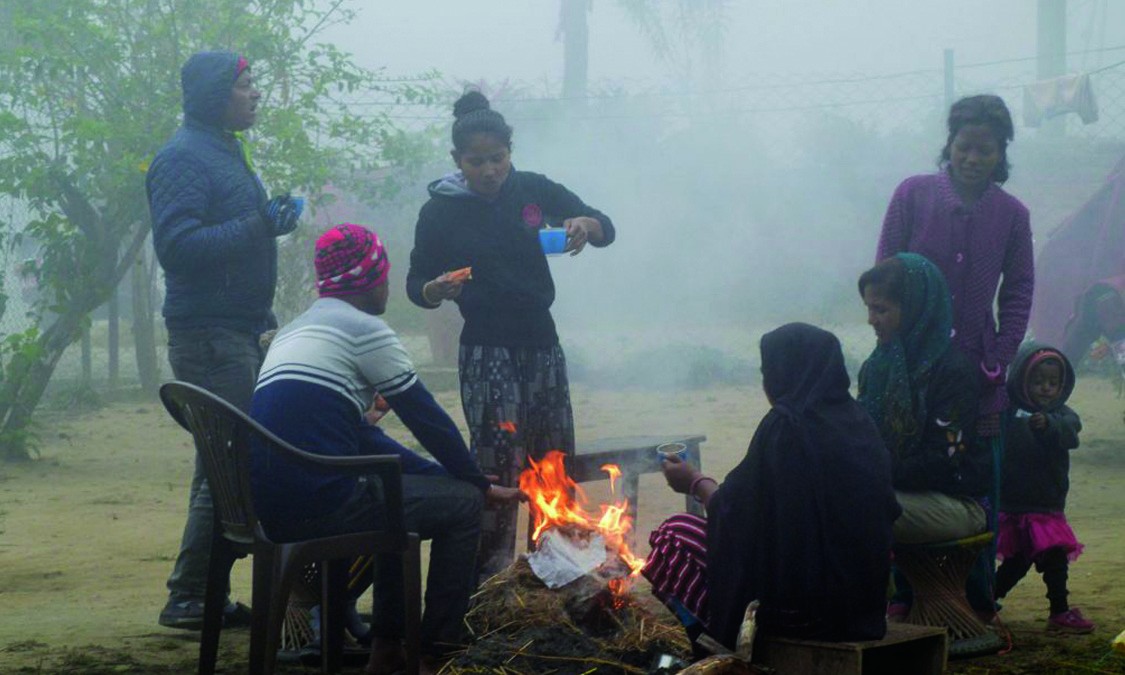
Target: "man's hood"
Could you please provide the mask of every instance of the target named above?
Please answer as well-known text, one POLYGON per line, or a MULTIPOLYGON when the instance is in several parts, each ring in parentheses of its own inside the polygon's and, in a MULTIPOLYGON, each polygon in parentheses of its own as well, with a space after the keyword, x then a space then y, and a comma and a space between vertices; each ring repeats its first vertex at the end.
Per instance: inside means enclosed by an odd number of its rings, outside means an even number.
POLYGON ((239 56, 232 52, 214 51, 196 53, 190 57, 181 70, 181 81, 183 96, 183 108, 186 118, 210 127, 221 127, 223 118, 236 77, 239 56))
POLYGON ((1048 410, 1053 410, 1065 404, 1074 389, 1076 377, 1071 363, 1060 350, 1039 343, 1029 342, 1022 346, 1009 368, 1007 383, 1008 396, 1019 408, 1031 412, 1039 412, 1039 406, 1030 400, 1027 386, 1031 367, 1042 360, 1043 356, 1055 357, 1063 363, 1063 381, 1060 395, 1048 410))

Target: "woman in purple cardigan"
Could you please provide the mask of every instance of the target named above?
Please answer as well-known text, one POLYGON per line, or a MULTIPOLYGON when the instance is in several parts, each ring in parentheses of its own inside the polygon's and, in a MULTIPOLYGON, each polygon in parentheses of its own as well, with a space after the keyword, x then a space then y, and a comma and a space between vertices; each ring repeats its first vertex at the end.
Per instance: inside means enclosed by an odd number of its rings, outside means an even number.
POLYGON ((937 173, 910 177, 897 186, 888 208, 878 246, 876 263, 900 252, 915 252, 933 261, 945 276, 954 303, 953 342, 977 367, 982 383, 979 434, 990 437, 999 434, 999 414, 1007 405, 1004 383, 1006 371, 1024 337, 1031 307, 1034 279, 1032 240, 1027 207, 1000 187, 1007 179, 1010 171, 1005 148, 1014 135, 1010 114, 1001 98, 990 94, 963 98, 952 105, 948 120, 949 134, 937 173), (994 301, 998 302, 998 318, 993 315, 994 301))
MULTIPOLYGON (((1015 136, 1011 116, 1002 99, 991 94, 962 98, 951 106, 947 124, 949 133, 937 173, 910 177, 897 187, 888 208, 879 241, 876 263, 901 252, 919 253, 933 262, 943 273, 951 295, 953 311, 952 341, 976 368, 980 383, 980 407, 976 430, 981 442, 991 444, 995 463, 1000 455, 1000 414, 1007 406, 1005 374, 1027 332, 1034 282, 1033 247, 1027 207, 1000 187, 1008 178, 1010 166, 1006 154, 1007 145, 1015 136), (998 318, 993 315, 994 302, 998 307, 998 318)), ((967 582, 968 601, 985 622, 996 614, 992 590, 995 552, 989 549, 981 554, 967 582)), ((989 529, 995 531, 995 510, 989 509, 989 529)), ((994 502, 998 495, 995 484, 989 499, 994 502)))

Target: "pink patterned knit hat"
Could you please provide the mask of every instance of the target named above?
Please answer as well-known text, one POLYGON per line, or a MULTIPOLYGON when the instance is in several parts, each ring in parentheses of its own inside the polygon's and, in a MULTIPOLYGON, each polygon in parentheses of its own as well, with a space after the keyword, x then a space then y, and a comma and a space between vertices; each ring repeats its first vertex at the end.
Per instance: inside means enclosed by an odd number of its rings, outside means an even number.
POLYGON ((333 297, 364 293, 386 282, 390 267, 385 247, 374 232, 361 225, 346 223, 331 228, 319 237, 315 246, 315 267, 317 274, 317 288, 320 297, 333 297))

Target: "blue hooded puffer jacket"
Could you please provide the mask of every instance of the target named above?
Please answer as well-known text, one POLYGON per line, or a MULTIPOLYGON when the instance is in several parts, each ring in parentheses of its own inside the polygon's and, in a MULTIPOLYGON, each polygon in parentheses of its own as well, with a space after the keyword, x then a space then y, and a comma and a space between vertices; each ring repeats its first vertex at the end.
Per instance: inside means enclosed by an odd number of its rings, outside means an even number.
POLYGON ((181 70, 184 121, 171 140, 158 152, 147 173, 146 186, 150 207, 155 251, 165 273, 166 291, 163 312, 169 330, 220 327, 256 334, 277 326, 271 310, 277 276, 276 242, 261 213, 268 198, 265 189, 243 157, 238 139, 222 127, 222 119, 236 78, 238 55, 228 52, 203 52, 191 56, 181 70))

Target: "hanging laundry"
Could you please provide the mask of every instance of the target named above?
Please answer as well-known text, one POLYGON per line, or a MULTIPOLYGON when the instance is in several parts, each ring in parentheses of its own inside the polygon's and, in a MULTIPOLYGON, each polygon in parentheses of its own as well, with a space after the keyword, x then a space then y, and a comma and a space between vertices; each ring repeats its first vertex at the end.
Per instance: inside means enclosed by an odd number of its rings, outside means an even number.
POLYGON ((1084 125, 1098 121, 1098 109, 1089 73, 1059 77, 1037 82, 1024 86, 1024 96, 1023 113, 1025 126, 1036 127, 1040 126, 1043 120, 1070 112, 1078 114, 1084 125))

